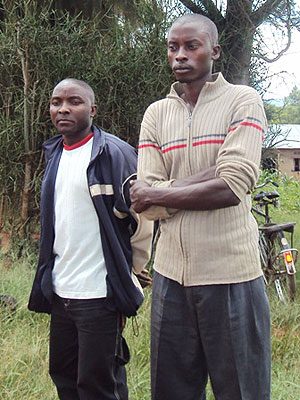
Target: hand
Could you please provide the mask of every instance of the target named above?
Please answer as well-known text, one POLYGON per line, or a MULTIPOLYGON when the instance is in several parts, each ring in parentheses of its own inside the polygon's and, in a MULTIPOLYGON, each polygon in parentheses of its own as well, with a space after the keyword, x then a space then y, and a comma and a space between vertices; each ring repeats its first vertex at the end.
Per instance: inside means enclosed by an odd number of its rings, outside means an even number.
POLYGON ((143 289, 144 288, 152 285, 152 279, 149 275, 149 271, 147 269, 143 269, 140 274, 136 274, 137 277, 143 289))
POLYGON ((135 212, 140 213, 144 211, 150 207, 149 201, 147 204, 147 202, 148 194, 150 186, 146 183, 142 181, 136 180, 138 181, 131 180, 130 183, 131 186, 130 191, 131 204, 135 212))

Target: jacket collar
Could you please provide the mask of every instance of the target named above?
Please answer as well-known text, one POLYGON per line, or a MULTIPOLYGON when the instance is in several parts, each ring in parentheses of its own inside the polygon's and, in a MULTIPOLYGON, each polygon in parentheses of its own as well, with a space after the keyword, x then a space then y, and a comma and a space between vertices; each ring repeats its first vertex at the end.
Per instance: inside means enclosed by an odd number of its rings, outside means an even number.
POLYGON ((94 134, 92 150, 90 163, 91 162, 93 162, 98 155, 101 154, 104 148, 106 140, 105 139, 105 133, 99 129, 96 125, 93 125, 92 127, 92 131, 94 134))
MULTIPOLYGON (((99 153, 101 153, 105 145, 105 133, 99 129, 96 125, 92 125, 92 131, 94 134, 92 150, 91 157, 91 162, 96 158, 99 153)), ((62 135, 58 135, 46 141, 43 145, 43 149, 45 153, 46 159, 47 160, 51 158, 52 158, 53 153, 56 153, 56 150, 62 151, 63 147, 63 139, 62 135)))

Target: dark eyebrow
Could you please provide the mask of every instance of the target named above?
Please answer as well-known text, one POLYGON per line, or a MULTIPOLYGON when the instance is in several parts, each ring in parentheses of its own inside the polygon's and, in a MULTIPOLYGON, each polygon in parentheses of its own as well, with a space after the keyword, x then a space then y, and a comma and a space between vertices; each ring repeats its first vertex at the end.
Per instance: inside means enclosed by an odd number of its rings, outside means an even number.
POLYGON ((76 95, 68 97, 69 100, 79 100, 84 101, 84 98, 78 95, 76 95))
POLYGON ((197 38, 193 38, 193 39, 187 41, 187 43, 191 43, 196 42, 202 41, 201 40, 197 38))
MULTIPOLYGON (((195 38, 192 39, 188 40, 187 39, 186 43, 189 44, 201 42, 201 39, 195 38)), ((178 42, 174 40, 170 40, 166 43, 171 44, 175 44, 178 42)))

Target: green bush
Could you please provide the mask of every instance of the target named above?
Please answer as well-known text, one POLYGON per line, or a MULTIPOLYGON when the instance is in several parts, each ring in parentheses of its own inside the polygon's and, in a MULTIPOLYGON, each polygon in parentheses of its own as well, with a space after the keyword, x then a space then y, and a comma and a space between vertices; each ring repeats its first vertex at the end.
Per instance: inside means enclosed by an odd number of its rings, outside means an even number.
MULTIPOLYGON (((165 39, 168 24, 165 13, 158 7, 153 7, 153 2, 148 0, 140 2, 133 24, 120 17, 110 15, 110 24, 106 23, 105 16, 95 15, 91 20, 86 20, 80 16, 71 17, 67 12, 52 11, 50 5, 38 6, 37 2, 24 0, 7 2, 12 6, 4 10, 5 17, 0 23, 0 153, 0 227, 22 227, 38 215, 39 192, 40 182, 43 170, 43 160, 41 156, 41 146, 43 141, 55 134, 50 122, 48 110, 51 91, 56 83, 67 76, 85 80, 92 86, 95 91, 99 108, 98 116, 95 121, 99 126, 133 144, 137 144, 140 123, 146 107, 152 102, 165 96, 169 89, 172 78, 167 62, 165 39), (29 203, 28 210, 23 211, 22 220, 20 214, 26 200, 26 192, 29 203)), ((36 223, 33 221, 29 230, 36 230, 36 223)))

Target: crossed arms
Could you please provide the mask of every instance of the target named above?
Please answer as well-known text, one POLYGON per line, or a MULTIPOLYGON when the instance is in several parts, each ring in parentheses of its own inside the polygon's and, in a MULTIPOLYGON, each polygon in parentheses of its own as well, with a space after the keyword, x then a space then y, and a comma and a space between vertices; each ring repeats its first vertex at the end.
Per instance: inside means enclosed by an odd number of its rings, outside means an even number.
POLYGON ((130 193, 132 205, 133 209, 138 213, 143 212, 153 205, 176 209, 195 210, 210 210, 228 207, 238 205, 240 201, 223 179, 215 177, 216 166, 214 166, 194 175, 182 179, 174 180, 171 186, 166 188, 156 187, 152 187, 142 181, 131 181, 132 186, 130 193))

